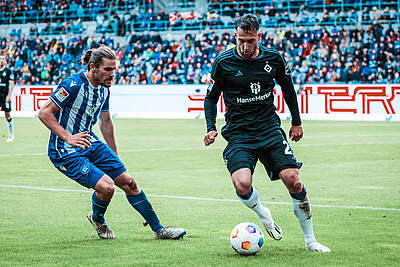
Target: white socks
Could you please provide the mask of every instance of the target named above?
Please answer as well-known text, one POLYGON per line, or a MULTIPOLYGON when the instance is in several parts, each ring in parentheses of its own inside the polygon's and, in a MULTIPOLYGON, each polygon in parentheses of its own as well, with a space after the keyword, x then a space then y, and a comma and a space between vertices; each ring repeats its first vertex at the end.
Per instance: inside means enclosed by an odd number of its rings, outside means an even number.
POLYGON ((270 214, 269 209, 265 208, 261 203, 259 199, 259 194, 257 190, 253 187, 253 191, 249 199, 244 199, 240 197, 241 202, 254 211, 263 223, 266 219, 267 220, 269 225, 273 225, 273 221, 270 214))
POLYGON ((11 117, 10 121, 8 121, 9 136, 10 137, 14 137, 13 123, 13 119, 11 117))
MULTIPOLYGON (((305 240, 306 245, 316 242, 315 235, 314 237, 312 218, 311 205, 307 194, 303 200, 298 200, 292 197, 292 205, 294 213, 298 219, 301 227, 304 234, 305 240)), ((262 205, 259 199, 259 194, 257 190, 253 187, 253 191, 249 199, 244 199, 240 197, 241 202, 254 211, 263 223, 267 223, 269 225, 274 225, 269 209, 262 205)))
POLYGON ((306 197, 302 200, 299 200, 292 198, 292 205, 294 213, 298 219, 301 227, 304 234, 305 240, 306 245, 316 241, 313 230, 312 216, 311 209, 311 205, 308 196, 304 196, 306 197))

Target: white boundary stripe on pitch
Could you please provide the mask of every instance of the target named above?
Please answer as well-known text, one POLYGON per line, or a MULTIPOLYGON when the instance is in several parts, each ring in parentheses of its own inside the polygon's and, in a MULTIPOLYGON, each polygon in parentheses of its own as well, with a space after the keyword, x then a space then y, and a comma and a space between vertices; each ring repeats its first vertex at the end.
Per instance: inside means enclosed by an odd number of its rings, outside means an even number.
MULTIPOLYGON (((31 186, 6 185, 0 184, 0 188, 28 189, 33 190, 51 191, 66 192, 74 192, 93 193, 93 191, 89 190, 68 189, 56 188, 35 187, 31 186)), ((239 202, 239 200, 229 199, 207 198, 184 196, 159 195, 153 194, 146 194, 150 197, 161 198, 179 199, 194 200, 204 201, 227 202, 239 202)), ((390 208, 373 207, 357 206, 326 205, 312 204, 313 207, 337 208, 357 209, 372 210, 395 211, 400 211, 400 209, 390 208)), ((264 203, 274 205, 292 205, 288 202, 279 202, 261 201, 264 203)), ((115 192, 115 194, 125 194, 122 192, 115 192)))
MULTIPOLYGON (((225 148, 216 146, 212 147, 203 147, 199 146, 194 148, 184 147, 179 148, 179 147, 152 148, 134 149, 125 149, 119 150, 120 153, 143 152, 171 151, 181 151, 204 150, 221 150, 225 148)), ((293 145, 294 148, 299 147, 310 147, 331 146, 355 145, 380 145, 389 144, 393 145, 398 143, 392 141, 390 142, 378 142, 375 141, 371 142, 361 142, 343 143, 313 144, 297 144, 293 145)), ((47 153, 17 153, 13 154, 9 153, 0 154, 0 157, 16 157, 21 156, 19 157, 32 156, 47 156, 47 153)))

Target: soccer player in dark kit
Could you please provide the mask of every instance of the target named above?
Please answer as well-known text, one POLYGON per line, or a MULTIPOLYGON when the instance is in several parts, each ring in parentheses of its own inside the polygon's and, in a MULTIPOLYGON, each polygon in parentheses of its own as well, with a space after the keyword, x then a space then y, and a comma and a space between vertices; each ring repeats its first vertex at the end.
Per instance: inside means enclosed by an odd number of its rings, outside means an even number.
POLYGON ((281 179, 287 188, 292 198, 292 206, 304 234, 306 248, 312 251, 325 252, 330 252, 329 248, 319 243, 314 236, 312 221, 311 206, 306 190, 299 177, 299 169, 301 165, 297 160, 287 140, 273 102, 273 89, 275 85, 274 80, 281 86, 284 97, 292 116, 292 125, 289 132, 289 138, 297 143, 303 136, 303 132, 296 95, 291 78, 290 69, 282 55, 278 51, 263 47, 258 44, 261 37, 258 20, 255 16, 248 14, 237 20, 235 26, 236 46, 220 54, 216 59, 212 68, 210 83, 204 103, 207 131, 204 140, 206 146, 213 144, 218 134, 216 128, 217 102, 222 91, 227 110, 225 116, 226 124, 222 129, 221 133, 228 143, 223 153, 224 160, 231 175, 232 181, 240 201, 256 213, 271 238, 279 241, 282 237, 282 230, 271 217, 270 210, 261 204, 258 192, 252 185, 252 177, 258 159, 263 164, 271 180, 281 179))
POLYGON ((8 123, 8 127, 9 135, 6 142, 12 142, 14 139, 13 120, 10 113, 11 109, 11 96, 14 86, 14 74, 10 69, 6 67, 7 64, 6 55, 0 54, 0 105, 2 109, 5 113, 5 117, 8 123))

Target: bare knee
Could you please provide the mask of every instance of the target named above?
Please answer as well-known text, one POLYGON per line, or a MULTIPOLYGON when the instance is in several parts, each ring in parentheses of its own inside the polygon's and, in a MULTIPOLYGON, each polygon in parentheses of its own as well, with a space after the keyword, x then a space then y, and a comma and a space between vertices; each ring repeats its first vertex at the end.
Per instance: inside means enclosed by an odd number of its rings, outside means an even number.
POLYGON ((128 182, 127 183, 127 188, 131 191, 137 191, 138 189, 138 188, 137 184, 133 178, 130 178, 128 182))
POLYGON ((279 176, 291 194, 292 193, 298 193, 302 191, 302 184, 299 176, 299 172, 298 169, 292 168, 290 169, 286 169, 280 172, 279 176))
POLYGON ((240 169, 232 174, 232 181, 236 190, 240 195, 244 195, 248 193, 251 189, 252 179, 252 177, 250 169, 240 169))
POLYGON ((115 188, 114 184, 108 184, 105 188, 103 193, 108 196, 110 196, 110 199, 113 195, 115 190, 115 188))
POLYGON ((121 189, 128 195, 135 195, 139 193, 140 193, 140 189, 135 181, 132 177, 129 177, 124 185, 121 186, 121 189))
POLYGON ((141 190, 134 179, 131 177, 127 171, 126 171, 114 179, 115 184, 123 190, 128 196, 140 194, 141 190))
POLYGON ((113 180, 110 178, 106 176, 104 176, 104 177, 100 179, 98 183, 96 184, 95 189, 99 198, 102 200, 106 201, 110 201, 113 196, 115 190, 115 186, 113 180))

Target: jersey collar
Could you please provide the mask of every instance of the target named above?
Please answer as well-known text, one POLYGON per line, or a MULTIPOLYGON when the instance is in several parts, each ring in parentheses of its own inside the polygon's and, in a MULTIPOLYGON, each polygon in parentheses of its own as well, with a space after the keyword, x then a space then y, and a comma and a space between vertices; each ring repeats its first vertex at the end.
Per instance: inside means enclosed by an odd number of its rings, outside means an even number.
POLYGON ((252 61, 257 60, 263 57, 264 53, 264 50, 260 47, 262 46, 258 46, 259 48, 259 55, 255 58, 248 58, 240 57, 242 56, 238 55, 236 49, 237 51, 237 47, 236 45, 233 49, 233 53, 236 58, 243 60, 247 60, 252 61))
POLYGON ((89 79, 87 77, 85 72, 83 70, 80 74, 83 79, 84 83, 85 83, 91 88, 95 90, 97 90, 101 88, 101 85, 97 86, 99 87, 94 87, 91 83, 89 79))

